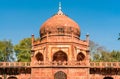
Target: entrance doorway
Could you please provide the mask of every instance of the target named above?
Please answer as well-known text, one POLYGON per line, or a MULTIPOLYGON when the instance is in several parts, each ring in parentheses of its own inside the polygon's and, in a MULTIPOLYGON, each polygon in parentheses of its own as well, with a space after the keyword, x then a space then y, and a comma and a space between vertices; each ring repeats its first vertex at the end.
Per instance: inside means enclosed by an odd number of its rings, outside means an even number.
POLYGON ((18 79, 15 77, 8 77, 8 79, 18 79))
POLYGON ((62 61, 67 61, 68 60, 67 55, 66 53, 62 51, 60 51, 56 52, 53 56, 53 61, 57 61, 58 62, 59 61, 64 62, 62 61))
POLYGON ((104 77, 104 79, 114 79, 111 77, 104 77))
POLYGON ((56 74, 55 72, 54 79, 67 79, 67 75, 63 72, 61 71, 58 71, 56 74))

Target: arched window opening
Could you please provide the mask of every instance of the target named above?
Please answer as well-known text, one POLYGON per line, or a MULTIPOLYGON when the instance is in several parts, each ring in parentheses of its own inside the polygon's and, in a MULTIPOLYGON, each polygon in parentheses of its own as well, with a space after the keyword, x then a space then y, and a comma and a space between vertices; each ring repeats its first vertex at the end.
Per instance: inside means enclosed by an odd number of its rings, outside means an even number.
POLYGON ((8 79, 18 79, 15 77, 8 77, 8 79))
POLYGON ((64 72, 60 71, 56 73, 55 72, 54 79, 67 79, 67 76, 64 72))
POLYGON ((78 53, 77 57, 77 61, 81 61, 84 60, 85 56, 81 51, 80 53, 78 53))
POLYGON ((41 53, 37 53, 36 56, 35 56, 37 61, 43 61, 43 55, 41 53))
POLYGON ((102 79, 114 79, 111 77, 105 77, 102 79))
POLYGON ((68 60, 67 55, 67 54, 62 51, 60 51, 56 52, 53 56, 53 61, 67 61, 68 60))

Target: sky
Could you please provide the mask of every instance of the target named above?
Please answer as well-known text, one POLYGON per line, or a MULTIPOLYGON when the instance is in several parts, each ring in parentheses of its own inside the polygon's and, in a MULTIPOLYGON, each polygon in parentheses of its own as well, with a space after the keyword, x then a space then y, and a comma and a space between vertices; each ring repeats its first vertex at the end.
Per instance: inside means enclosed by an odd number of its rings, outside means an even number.
POLYGON ((120 33, 120 0, 0 0, 0 40, 11 40, 14 45, 24 38, 29 37, 33 34, 36 36, 34 37, 39 37, 39 33, 40 27, 46 20, 58 12, 58 3, 61 2, 62 4, 62 10, 64 14, 68 15, 68 16, 79 24, 81 32, 81 36, 80 38, 84 40, 87 33, 89 33, 90 37, 90 41, 91 40, 100 45, 105 47, 106 49, 111 51, 114 50, 120 50, 120 41, 119 41, 116 39, 120 36, 117 35, 120 33))

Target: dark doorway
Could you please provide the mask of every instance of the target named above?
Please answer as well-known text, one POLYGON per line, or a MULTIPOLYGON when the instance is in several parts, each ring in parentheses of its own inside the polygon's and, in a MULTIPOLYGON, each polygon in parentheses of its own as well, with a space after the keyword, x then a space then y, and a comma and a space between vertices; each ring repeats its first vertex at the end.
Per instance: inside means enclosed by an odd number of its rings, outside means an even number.
POLYGON ((67 79, 67 76, 64 72, 60 71, 56 73, 55 72, 54 79, 67 79))
POLYGON ((77 57, 77 61, 81 61, 84 60, 85 56, 81 51, 80 53, 78 53, 77 57))
POLYGON ((62 51, 60 51, 56 52, 53 56, 53 61, 67 61, 68 59, 67 58, 67 54, 62 51))
POLYGON ((111 77, 104 77, 104 79, 114 79, 111 77))
POLYGON ((41 54, 40 52, 36 54, 36 57, 37 61, 43 61, 43 57, 42 52, 41 54))
POLYGON ((8 77, 8 79, 18 79, 15 77, 8 77))

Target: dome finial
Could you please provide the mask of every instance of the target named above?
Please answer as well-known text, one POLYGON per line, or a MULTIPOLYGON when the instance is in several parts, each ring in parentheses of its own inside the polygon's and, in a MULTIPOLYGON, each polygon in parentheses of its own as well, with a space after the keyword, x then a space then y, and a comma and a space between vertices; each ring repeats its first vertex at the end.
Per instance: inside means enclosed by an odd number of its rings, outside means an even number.
POLYGON ((61 7, 61 2, 59 2, 59 10, 63 9, 61 7))
POLYGON ((61 4, 61 2, 59 2, 59 9, 57 14, 60 15, 62 15, 63 14, 61 4))

